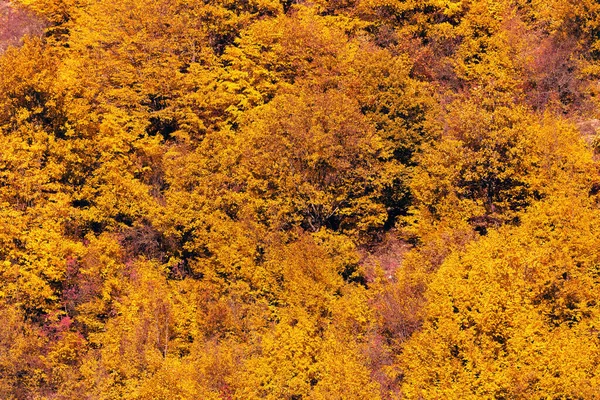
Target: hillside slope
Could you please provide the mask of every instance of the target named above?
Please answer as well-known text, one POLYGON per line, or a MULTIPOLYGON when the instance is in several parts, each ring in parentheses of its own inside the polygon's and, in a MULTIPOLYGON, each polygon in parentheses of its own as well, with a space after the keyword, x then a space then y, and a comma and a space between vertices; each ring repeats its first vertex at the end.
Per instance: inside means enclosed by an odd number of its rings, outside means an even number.
POLYGON ((600 183, 597 156, 600 7, 595 1, 453 0, 276 1, 192 0, 22 0, 0 5, 0 320, 0 399, 282 399, 595 398, 600 372, 598 224, 600 183))

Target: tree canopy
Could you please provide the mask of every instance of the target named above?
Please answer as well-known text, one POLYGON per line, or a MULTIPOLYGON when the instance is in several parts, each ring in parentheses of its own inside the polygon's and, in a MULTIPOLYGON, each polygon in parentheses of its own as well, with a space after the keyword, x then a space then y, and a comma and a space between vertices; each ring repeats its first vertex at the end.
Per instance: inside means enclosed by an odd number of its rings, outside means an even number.
POLYGON ((595 1, 449 0, 280 1, 276 0, 0 0, 0 329, 0 397, 4 399, 309 399, 596 398, 600 379, 598 230, 600 225, 598 160, 600 116, 600 7, 595 1))

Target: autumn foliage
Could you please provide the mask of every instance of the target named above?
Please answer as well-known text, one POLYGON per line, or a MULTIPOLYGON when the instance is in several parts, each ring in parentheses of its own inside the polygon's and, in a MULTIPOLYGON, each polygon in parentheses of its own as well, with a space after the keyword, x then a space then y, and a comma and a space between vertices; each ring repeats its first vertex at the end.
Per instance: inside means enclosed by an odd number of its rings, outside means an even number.
POLYGON ((0 3, 0 380, 0 399, 21 399, 592 399, 600 386, 600 188, 597 129, 600 125, 600 7, 595 1, 449 0, 280 1, 276 0, 18 0, 0 3))

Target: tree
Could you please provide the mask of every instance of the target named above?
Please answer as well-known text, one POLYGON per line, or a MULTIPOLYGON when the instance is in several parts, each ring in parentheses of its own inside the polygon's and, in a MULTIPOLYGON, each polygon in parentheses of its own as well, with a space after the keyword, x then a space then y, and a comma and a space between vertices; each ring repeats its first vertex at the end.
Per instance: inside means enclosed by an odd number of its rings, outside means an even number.
POLYGON ((452 254, 440 268, 427 293, 426 321, 422 331, 414 336, 404 348, 401 359, 405 376, 403 391, 408 398, 433 397, 502 397, 514 398, 559 396, 570 397, 591 397, 597 381, 598 338, 596 334, 597 313, 595 245, 597 214, 586 198, 558 195, 551 200, 538 203, 528 211, 520 227, 505 227, 470 245, 465 251, 452 254))
POLYGON ((431 146, 426 147, 418 159, 420 165, 416 168, 411 186, 415 199, 415 216, 425 221, 439 221, 447 218, 469 221, 484 232, 486 227, 517 220, 520 212, 532 203, 557 191, 581 190, 592 185, 586 172, 593 168, 593 163, 587 150, 577 131, 567 123, 547 116, 540 120, 525 107, 502 105, 488 108, 472 101, 454 103, 448 117, 448 127, 443 140, 431 146))

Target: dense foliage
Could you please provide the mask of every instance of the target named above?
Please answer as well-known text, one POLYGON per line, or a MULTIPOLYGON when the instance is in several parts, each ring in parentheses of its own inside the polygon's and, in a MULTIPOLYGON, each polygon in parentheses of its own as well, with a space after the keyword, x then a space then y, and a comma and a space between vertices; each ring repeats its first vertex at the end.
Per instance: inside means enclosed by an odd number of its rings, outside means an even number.
POLYGON ((600 127, 600 6, 594 0, 316 0, 312 2, 281 0, 15 0, 0 7, 0 399, 312 399, 595 398, 600 382, 600 208, 596 129, 600 127))

